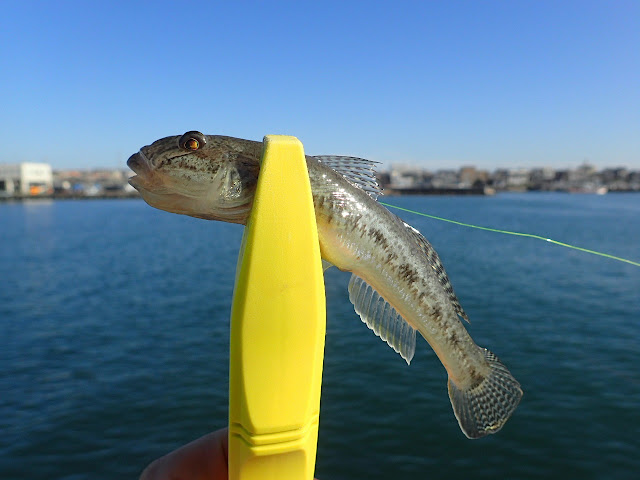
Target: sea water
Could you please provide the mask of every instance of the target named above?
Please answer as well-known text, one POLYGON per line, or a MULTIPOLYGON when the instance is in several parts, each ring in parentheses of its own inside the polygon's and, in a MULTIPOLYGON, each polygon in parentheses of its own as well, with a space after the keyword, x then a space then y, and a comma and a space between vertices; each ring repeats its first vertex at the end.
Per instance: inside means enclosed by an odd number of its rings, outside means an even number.
MULTIPOLYGON (((227 423, 229 318, 236 260, 243 227, 160 212, 137 200, 0 203, 0 479, 96 479, 135 478, 150 461, 227 423)), ((316 476, 321 479, 422 478, 470 479, 523 478, 635 478, 640 466, 640 268, 536 240, 475 230, 401 212, 402 217, 421 231, 438 250, 460 300, 472 322, 467 328, 477 343, 494 351, 522 384, 525 395, 513 417, 497 435, 471 442, 460 432, 446 392, 446 372, 421 337, 410 367, 362 323, 347 298, 348 275, 333 268, 326 273, 328 315, 316 476)), ((640 261, 640 194, 611 194, 604 196, 530 193, 475 197, 388 197, 386 202, 468 223, 530 233, 640 261)))

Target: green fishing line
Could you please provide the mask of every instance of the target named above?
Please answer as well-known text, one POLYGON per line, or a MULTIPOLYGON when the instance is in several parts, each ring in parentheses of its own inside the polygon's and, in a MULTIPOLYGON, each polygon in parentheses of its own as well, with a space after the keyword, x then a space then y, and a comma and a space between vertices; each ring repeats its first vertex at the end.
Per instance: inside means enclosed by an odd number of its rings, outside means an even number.
POLYGON ((592 250, 557 241, 549 238, 533 234, 515 232, 486 227, 479 226, 452 220, 416 211, 382 202, 378 202, 387 207, 396 209, 422 216, 462 226, 491 232, 536 239, 541 240, 561 246, 572 249, 608 258, 640 267, 640 263, 630 260, 605 253, 592 250))

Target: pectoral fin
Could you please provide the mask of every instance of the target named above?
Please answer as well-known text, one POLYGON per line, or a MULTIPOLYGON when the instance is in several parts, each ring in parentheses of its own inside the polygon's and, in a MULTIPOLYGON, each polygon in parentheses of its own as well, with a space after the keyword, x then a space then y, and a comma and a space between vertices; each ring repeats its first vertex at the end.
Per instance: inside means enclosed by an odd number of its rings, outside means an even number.
POLYGON ((352 275, 348 288, 350 301, 353 303, 355 310, 360 316, 363 322, 378 336, 389 344, 409 364, 414 356, 416 339, 416 330, 403 319, 401 315, 369 285, 363 280, 355 275, 352 275))

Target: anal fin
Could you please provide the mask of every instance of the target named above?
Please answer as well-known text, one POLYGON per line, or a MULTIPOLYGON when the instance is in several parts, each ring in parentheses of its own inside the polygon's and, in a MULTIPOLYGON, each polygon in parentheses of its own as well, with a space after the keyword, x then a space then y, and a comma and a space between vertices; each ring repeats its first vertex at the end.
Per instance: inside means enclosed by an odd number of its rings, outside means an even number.
POLYGON ((408 365, 415 354, 416 330, 404 320, 400 314, 365 281, 356 275, 352 275, 348 288, 350 301, 353 303, 355 310, 360 316, 363 322, 376 334, 404 358, 408 365))

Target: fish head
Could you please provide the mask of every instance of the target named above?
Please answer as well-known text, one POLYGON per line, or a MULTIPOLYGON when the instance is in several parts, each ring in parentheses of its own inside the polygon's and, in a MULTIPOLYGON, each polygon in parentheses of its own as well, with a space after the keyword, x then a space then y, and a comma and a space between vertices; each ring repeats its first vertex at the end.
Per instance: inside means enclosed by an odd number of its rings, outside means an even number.
POLYGON ((143 147, 128 159, 127 164, 136 175, 129 179, 129 183, 138 190, 143 198, 149 205, 162 210, 212 220, 219 220, 234 223, 246 223, 253 201, 260 166, 261 143, 229 137, 206 135, 196 131, 190 131, 181 136, 165 137, 143 147))

